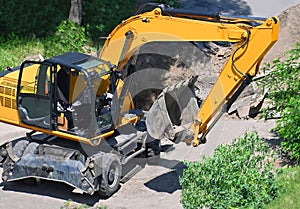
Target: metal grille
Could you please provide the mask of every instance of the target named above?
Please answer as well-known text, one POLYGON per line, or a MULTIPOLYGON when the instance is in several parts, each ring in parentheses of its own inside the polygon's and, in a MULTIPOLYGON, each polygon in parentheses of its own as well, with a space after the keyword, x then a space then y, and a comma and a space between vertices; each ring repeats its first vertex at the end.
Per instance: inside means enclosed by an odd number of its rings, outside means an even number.
POLYGON ((0 91, 0 105, 8 108, 17 109, 16 104, 16 91, 17 85, 16 81, 8 78, 4 78, 5 80, 1 82, 0 91))

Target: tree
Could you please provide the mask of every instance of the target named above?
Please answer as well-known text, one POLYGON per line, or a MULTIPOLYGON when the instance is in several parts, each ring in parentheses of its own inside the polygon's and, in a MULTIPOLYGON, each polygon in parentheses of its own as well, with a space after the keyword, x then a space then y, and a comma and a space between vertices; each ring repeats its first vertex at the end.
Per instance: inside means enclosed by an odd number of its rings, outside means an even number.
POLYGON ((75 23, 80 26, 82 21, 82 0, 71 0, 71 5, 69 13, 69 20, 75 23))

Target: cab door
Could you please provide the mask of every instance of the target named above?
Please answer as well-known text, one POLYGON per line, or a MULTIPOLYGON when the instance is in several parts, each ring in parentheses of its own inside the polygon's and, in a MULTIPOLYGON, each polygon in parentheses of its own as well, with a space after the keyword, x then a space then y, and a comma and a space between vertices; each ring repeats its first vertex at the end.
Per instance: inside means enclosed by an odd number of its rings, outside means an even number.
POLYGON ((19 76, 18 84, 17 99, 17 103, 18 111, 21 123, 28 125, 42 128, 47 129, 53 129, 53 125, 51 121, 54 121, 52 117, 54 117, 53 111, 55 107, 54 98, 54 76, 56 71, 56 67, 48 63, 42 62, 26 61, 22 63, 19 76))

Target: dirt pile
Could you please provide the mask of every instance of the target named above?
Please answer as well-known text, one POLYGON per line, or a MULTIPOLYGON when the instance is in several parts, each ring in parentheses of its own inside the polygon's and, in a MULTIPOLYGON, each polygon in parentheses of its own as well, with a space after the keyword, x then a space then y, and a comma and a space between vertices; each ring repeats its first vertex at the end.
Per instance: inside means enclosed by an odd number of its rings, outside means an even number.
POLYGON ((158 96, 163 88, 170 85, 175 84, 183 80, 187 80, 193 76, 198 76, 198 80, 195 84, 195 92, 198 98, 202 101, 205 99, 216 80, 225 63, 228 59, 233 46, 224 43, 202 42, 155 42, 144 45, 140 50, 137 61, 134 68, 142 73, 145 79, 146 80, 140 81, 144 78, 134 79, 136 88, 139 90, 137 82, 139 82, 142 86, 149 82, 153 82, 153 78, 157 84, 153 89, 149 89, 138 94, 134 99, 138 108, 148 110, 156 96, 158 96))
POLYGON ((300 4, 297 5, 289 8, 285 10, 278 16, 280 20, 280 24, 279 39, 269 52, 264 58, 264 62, 270 62, 275 59, 278 58, 282 59, 285 57, 285 53, 289 50, 294 46, 296 42, 300 42, 300 4))

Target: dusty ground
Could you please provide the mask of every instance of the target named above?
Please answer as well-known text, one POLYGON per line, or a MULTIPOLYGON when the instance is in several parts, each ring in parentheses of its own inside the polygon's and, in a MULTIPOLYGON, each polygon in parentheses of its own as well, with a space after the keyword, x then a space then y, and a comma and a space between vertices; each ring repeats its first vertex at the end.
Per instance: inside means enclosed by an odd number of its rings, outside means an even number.
MULTIPOLYGON (((202 155, 211 155, 218 144, 224 143, 228 143, 234 138, 241 136, 246 131, 257 130, 260 136, 270 139, 276 139, 269 131, 275 125, 274 121, 265 122, 252 119, 246 120, 240 120, 235 117, 223 116, 208 136, 208 142, 196 148, 188 147, 183 144, 176 145, 168 144, 164 147, 166 151, 161 154, 160 166, 147 166, 130 180, 121 186, 120 190, 110 198, 106 199, 102 199, 96 195, 94 196, 71 194, 72 189, 64 184, 49 182, 43 182, 39 185, 29 186, 20 182, 12 183, 4 186, 0 179, 0 208, 13 208, 17 209, 28 208, 47 209, 60 208, 66 200, 71 199, 75 202, 80 203, 85 203, 92 206, 105 205, 112 209, 145 209, 162 208, 167 209, 182 208, 180 201, 181 188, 178 180, 183 167, 180 161, 185 160, 201 160, 202 155)), ((272 59, 279 55, 282 56, 283 49, 291 47, 296 39, 299 39, 299 27, 295 24, 299 24, 299 20, 295 19, 299 16, 299 12, 300 5, 284 12, 285 15, 281 17, 283 23, 281 28, 280 37, 275 49, 269 53, 270 59, 272 59)), ((24 135, 26 130, 3 124, 0 124, 0 144, 10 139, 14 139, 24 135)), ((255 8, 258 9, 258 4, 254 5, 253 1, 243 1, 243 4, 233 0, 225 3, 230 5, 235 11, 246 12, 256 15, 255 8)), ((287 4, 292 5, 300 2, 300 1, 286 1, 286 5, 274 4, 268 5, 269 10, 276 14, 286 8, 287 4), (271 9, 274 5, 274 10, 271 9)), ((225 6, 216 0, 219 6, 225 6)), ((187 3, 192 7, 196 6, 191 3, 187 3)), ((201 1, 195 1, 195 5, 201 1)))
MULTIPOLYGON (((130 180, 121 186, 120 190, 110 198, 106 199, 102 199, 96 195, 92 196, 75 194, 71 193, 72 189, 67 185, 51 182, 42 181, 40 185, 27 185, 21 182, 10 183, 4 187, 1 182, 0 199, 0 208, 7 208, 22 209, 25 207, 35 209, 47 209, 60 208, 67 200, 71 199, 75 202, 80 203, 85 203, 92 206, 105 205, 112 209, 145 209, 162 208, 167 209, 182 208, 180 201, 181 188, 179 182, 179 176, 183 168, 180 161, 185 160, 198 161, 205 155, 211 155, 218 144, 231 142, 232 139, 243 135, 245 131, 257 130, 261 137, 271 138, 275 137, 268 131, 274 126, 274 121, 267 122, 252 120, 243 120, 233 119, 230 117, 224 116, 217 124, 215 128, 209 134, 207 143, 196 148, 186 146, 185 144, 171 145, 173 144, 165 144, 166 152, 162 153, 159 166, 147 166, 130 180)), ((0 143, 10 138, 15 138, 19 136, 24 136, 25 130, 1 124, 0 131, 8 133, 0 138, 0 143)))

